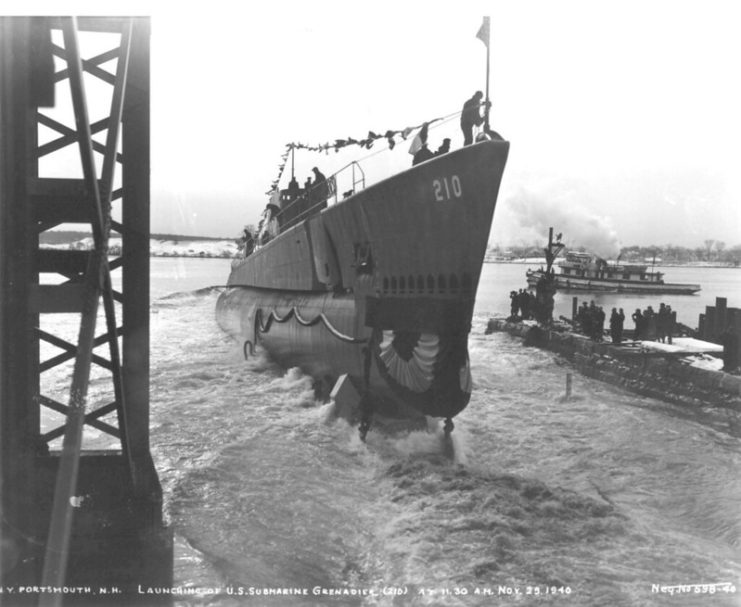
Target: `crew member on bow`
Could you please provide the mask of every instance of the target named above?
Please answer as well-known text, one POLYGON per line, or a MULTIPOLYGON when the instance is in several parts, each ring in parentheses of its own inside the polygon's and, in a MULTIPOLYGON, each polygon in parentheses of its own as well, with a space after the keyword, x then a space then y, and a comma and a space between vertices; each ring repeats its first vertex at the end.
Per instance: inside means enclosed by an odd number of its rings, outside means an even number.
POLYGON ((461 115, 461 127, 464 137, 464 146, 473 143, 473 127, 482 125, 485 119, 481 114, 480 109, 482 104, 483 94, 481 91, 476 91, 474 95, 464 103, 461 115))

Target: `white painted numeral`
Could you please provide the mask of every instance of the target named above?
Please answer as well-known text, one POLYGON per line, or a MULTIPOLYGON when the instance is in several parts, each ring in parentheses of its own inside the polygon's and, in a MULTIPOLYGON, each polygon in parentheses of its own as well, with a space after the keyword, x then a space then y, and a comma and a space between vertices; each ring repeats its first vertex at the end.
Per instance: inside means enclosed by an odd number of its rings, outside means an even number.
POLYGON ((436 201, 440 202, 462 197, 462 188, 460 179, 456 174, 449 178, 447 176, 440 179, 435 179, 432 184, 436 201))
POLYGON ((457 175, 453 175, 451 179, 453 191, 455 196, 459 198, 462 196, 462 190, 460 180, 457 175))

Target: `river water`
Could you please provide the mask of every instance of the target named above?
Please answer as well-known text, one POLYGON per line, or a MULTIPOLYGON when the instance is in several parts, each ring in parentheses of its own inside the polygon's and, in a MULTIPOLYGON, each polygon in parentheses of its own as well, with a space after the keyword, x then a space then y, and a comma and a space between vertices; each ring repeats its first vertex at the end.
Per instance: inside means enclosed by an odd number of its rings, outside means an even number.
MULTIPOLYGON (((240 346, 220 331, 213 314, 219 290, 205 288, 226 282, 229 260, 152 259, 151 441, 153 454, 165 492, 166 515, 176 535, 175 589, 197 588, 200 594, 178 598, 176 605, 356 605, 360 606, 445 605, 739 605, 741 589, 741 439, 724 423, 576 375, 571 400, 562 399, 569 364, 552 353, 527 348, 507 334, 484 335, 487 319, 509 311, 509 291, 524 286, 525 265, 485 264, 469 343, 475 389, 469 406, 455 421, 453 458, 447 457, 437 424, 424 431, 371 432, 362 444, 355 428, 331 416, 331 406, 314 400, 310 379, 296 369, 283 370, 261 355, 245 361, 240 346)), ((718 295, 729 297, 729 306, 741 306, 737 270, 667 268, 668 279, 713 286, 672 305, 686 324, 718 295)), ((556 302, 559 313, 570 314, 570 295, 556 302)))

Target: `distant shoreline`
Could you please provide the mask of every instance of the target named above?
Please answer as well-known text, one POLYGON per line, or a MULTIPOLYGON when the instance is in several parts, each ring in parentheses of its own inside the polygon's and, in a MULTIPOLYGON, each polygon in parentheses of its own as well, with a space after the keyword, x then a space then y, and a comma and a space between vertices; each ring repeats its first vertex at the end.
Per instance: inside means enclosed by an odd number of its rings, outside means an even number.
MULTIPOLYGON (((654 267, 681 267, 704 268, 718 268, 741 269, 741 266, 716 262, 663 262, 661 263, 656 263, 654 267)), ((528 258, 526 259, 514 259, 510 260, 490 259, 485 259, 483 263, 498 264, 543 265, 547 264, 545 259, 534 259, 528 258)), ((628 262, 637 264, 640 262, 628 262)))
MULTIPOLYGON (((240 250, 235 239, 210 239, 195 237, 172 237, 162 238, 152 237, 150 241, 149 252, 151 257, 210 258, 234 259, 240 257, 240 250)), ((686 262, 677 262, 663 261, 654 265, 658 267, 724 268, 741 268, 730 263, 698 261, 686 262)), ((87 237, 73 242, 41 243, 42 248, 66 250, 92 250, 92 237, 87 237)), ((486 257, 483 263, 498 264, 514 264, 536 266, 545 266, 545 259, 536 257, 528 258, 498 259, 486 257)), ((111 238, 109 242, 109 254, 114 256, 121 255, 121 238, 111 238)), ((653 264, 644 262, 626 262, 649 266, 653 264)))
MULTIPOLYGON (((240 250, 234 239, 198 239, 194 240, 179 238, 151 238, 149 242, 149 257, 211 258, 233 259, 239 257, 240 250)), ((52 244, 48 243, 42 243, 42 248, 61 250, 92 250, 93 246, 92 237, 86 238, 72 242, 52 244)), ((120 238, 111 238, 109 241, 108 252, 110 256, 118 256, 122 254, 122 243, 120 238)))

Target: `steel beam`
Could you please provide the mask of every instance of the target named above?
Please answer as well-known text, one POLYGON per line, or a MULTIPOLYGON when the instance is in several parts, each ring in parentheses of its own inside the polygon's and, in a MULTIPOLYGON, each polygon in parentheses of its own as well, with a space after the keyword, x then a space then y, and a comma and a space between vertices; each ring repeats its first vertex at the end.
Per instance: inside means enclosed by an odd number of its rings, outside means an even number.
MULTIPOLYGON (((77 355, 74 368, 62 450, 57 477, 42 576, 42 586, 60 587, 64 586, 74 510, 71 498, 76 494, 82 441, 82 432, 85 420, 90 373, 98 310, 101 293, 101 274, 107 259, 107 236, 94 157, 78 43, 75 17, 69 17, 62 24, 66 52, 82 168, 90 200, 89 210, 95 247, 90 257, 85 277, 77 355)), ((41 596, 40 606, 61 604, 61 598, 41 596)))
POLYGON ((22 552, 26 537, 33 537, 36 513, 34 489, 36 480, 35 453, 39 419, 39 408, 30 406, 38 390, 37 362, 38 358, 38 344, 31 331, 38 321, 28 304, 33 286, 34 254, 32 208, 23 202, 27 199, 27 161, 31 154, 28 127, 28 115, 31 98, 31 18, 0 18, 0 286, 0 428, 0 465, 2 469, 2 524, 3 565, 13 566, 19 581, 33 581, 33 573, 15 561, 22 552), (15 558, 6 562, 6 549, 15 552, 15 558))
MULTIPOLYGON (((147 18, 81 18, 75 28, 74 18, 0 18, 0 331, 0 457, 3 521, 17 532, 11 539, 4 535, 2 544, 36 556, 20 560, 4 583, 58 586, 92 579, 96 567, 115 568, 122 584, 149 580, 165 587, 171 583, 171 537, 162 524, 162 493, 149 450, 149 26, 147 18), (39 251, 38 234, 60 223, 89 223, 96 243, 92 251, 39 251), (39 159, 72 144, 78 144, 85 179, 51 179, 39 175, 39 159), (87 116, 82 71, 113 85, 109 116, 91 125, 87 116), (40 375, 70 359, 75 361, 68 404, 40 393, 40 375), (54 83, 69 76, 76 121, 75 129, 38 110, 40 106, 53 104, 54 83), (75 344, 41 329, 39 312, 80 313, 80 330, 75 344), (76 29, 121 34, 119 47, 86 59, 79 55, 76 29), (87 385, 93 363, 111 371, 114 397, 87 404, 87 385), (82 449, 83 427, 87 425, 112 435, 121 449, 101 453, 82 449), (93 494, 102 511, 88 510, 72 531, 71 497, 82 491, 93 494), (40 412, 44 407, 66 416, 65 424, 41 434, 40 412), (122 236, 124 254, 108 262, 107 238, 112 228, 122 236), (55 129, 61 136, 46 145, 38 145, 38 124, 55 129), (60 285, 39 285, 39 272, 56 273, 69 279, 60 285), (96 336, 96 314, 101 298, 106 315, 106 331, 96 336), (39 352, 42 340, 63 351, 42 362, 39 352), (64 49, 51 45, 51 28, 63 27, 64 49), (122 292, 112 290, 110 271, 122 271, 122 292), (69 60, 66 70, 54 73, 52 53, 69 60), (122 222, 113 222, 109 211, 114 200, 120 201, 122 222), (114 168, 123 166, 122 186, 113 190, 114 168), (49 442, 63 436, 62 454, 49 451, 49 442), (93 153, 103 153, 102 173, 97 177, 93 153), (92 141, 93 132, 108 131, 105 145, 92 141), (110 359, 93 354, 94 347, 108 345, 110 359), (115 75, 100 67, 115 56, 115 75), (121 302, 122 322, 117 323, 115 302, 121 302), (38 546, 46 546, 43 570, 38 546), (126 549, 117 550, 124 533, 126 549), (120 131, 122 152, 117 152, 120 131)), ((41 605, 60 605, 61 596, 42 596, 41 605)))

